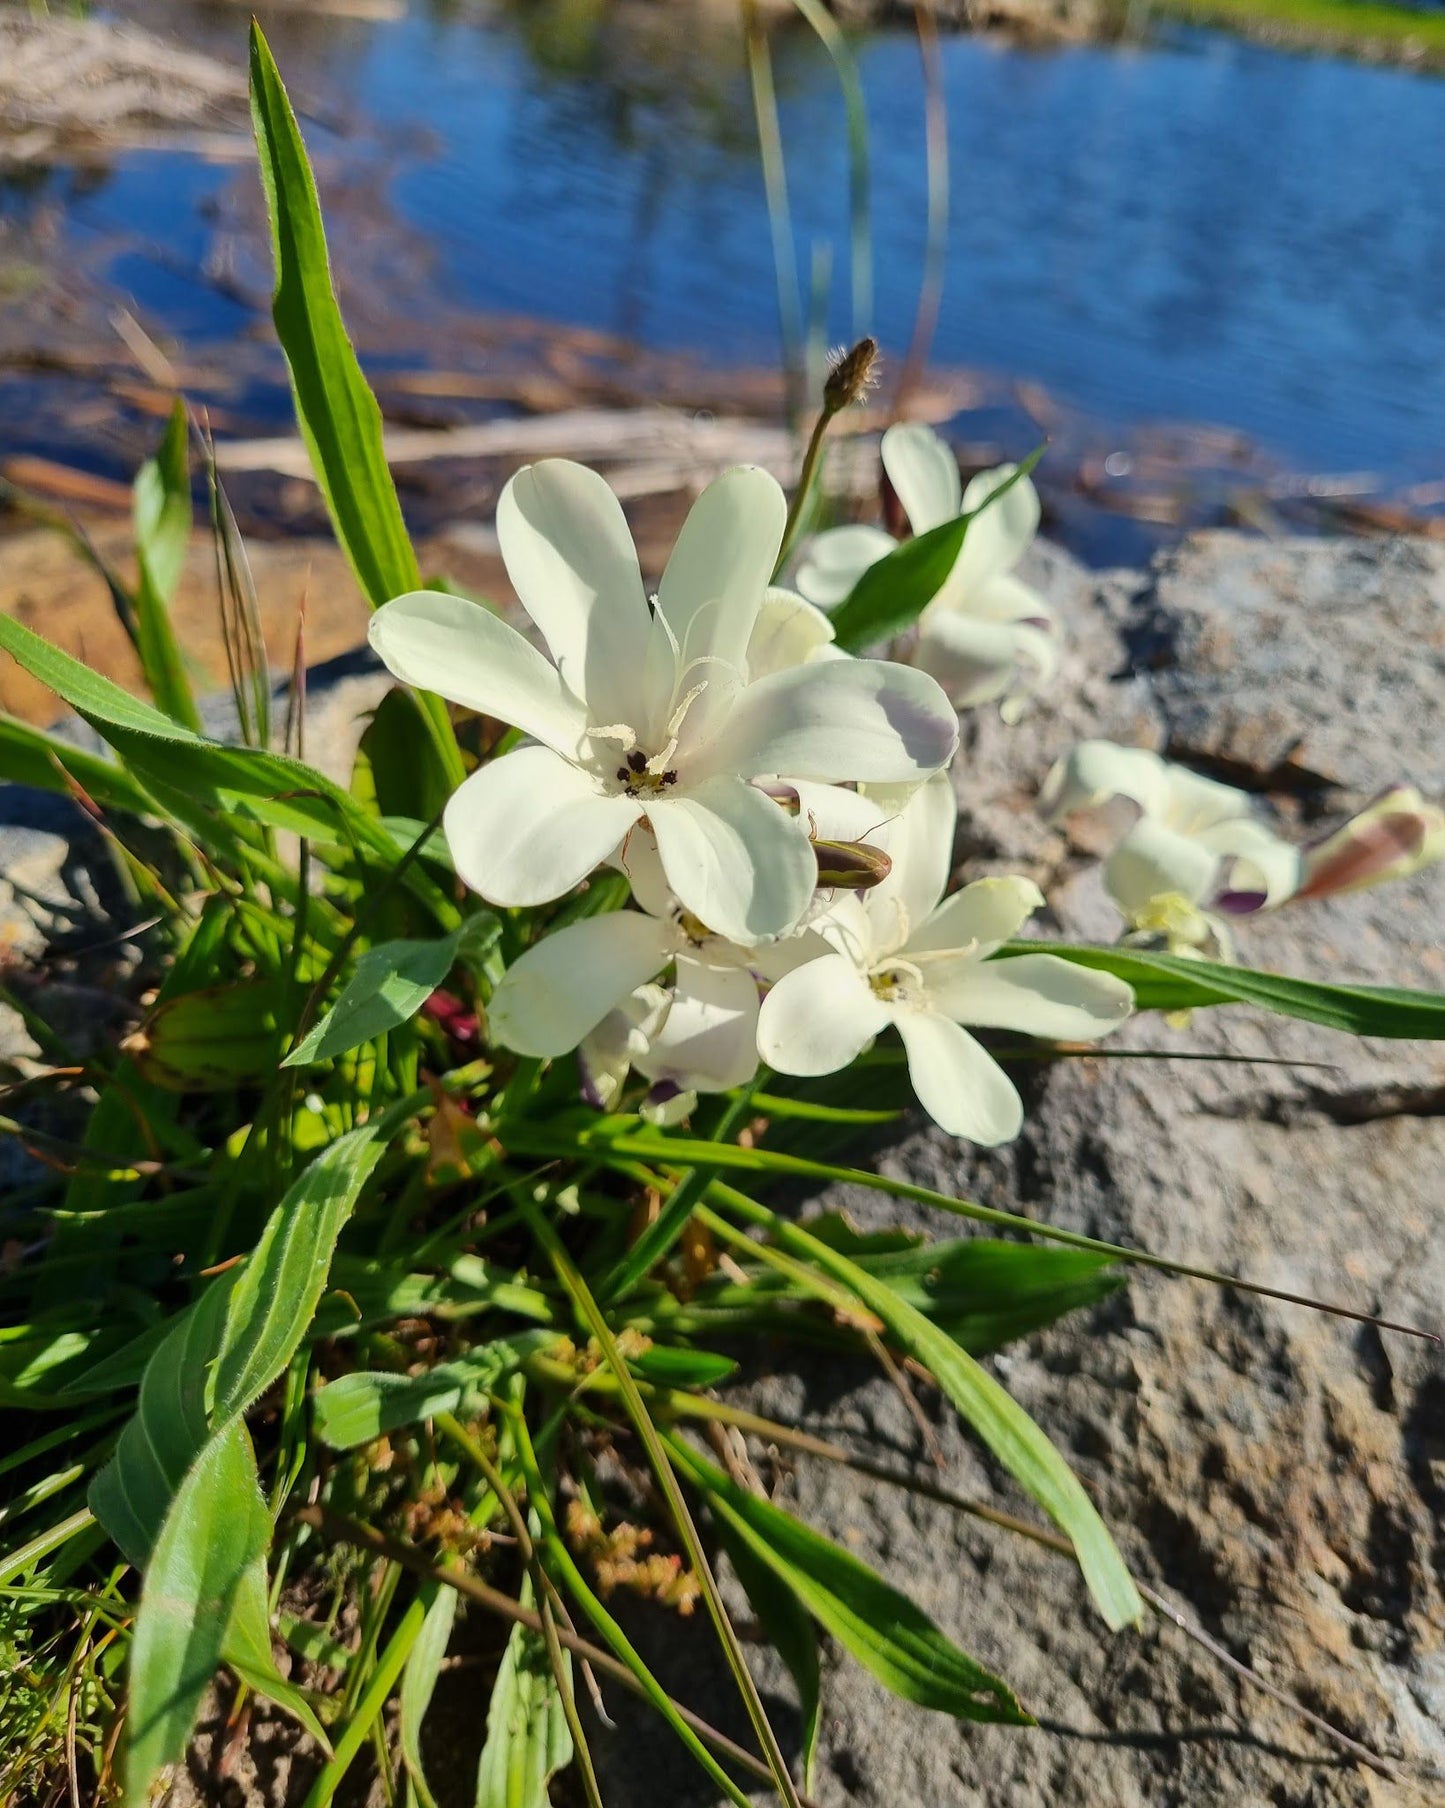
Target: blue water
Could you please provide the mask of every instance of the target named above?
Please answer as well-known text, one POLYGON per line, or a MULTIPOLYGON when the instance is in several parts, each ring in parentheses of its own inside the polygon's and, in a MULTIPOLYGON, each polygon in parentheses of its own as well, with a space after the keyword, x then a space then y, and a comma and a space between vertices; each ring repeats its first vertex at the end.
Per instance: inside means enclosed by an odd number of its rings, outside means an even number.
MULTIPOLYGON (((957 35, 942 43, 953 185, 947 279, 935 358, 1040 382, 1066 403, 1110 421, 1191 420, 1230 425, 1309 470, 1375 469, 1395 476, 1445 475, 1445 83, 1429 75, 1278 52, 1205 32, 1172 32, 1150 44, 1029 53, 957 35)), ((659 48, 628 37, 606 7, 571 6, 571 36, 546 33, 563 9, 533 8, 525 34, 505 15, 454 17, 415 5, 400 23, 294 27, 281 14, 267 24, 285 74, 328 108, 364 122, 357 152, 394 210, 426 246, 425 286, 452 306, 531 313, 744 363, 777 356, 772 254, 745 73, 732 38, 659 48)), ((237 308, 186 277, 205 245, 202 204, 236 175, 172 156, 129 157, 107 181, 68 200, 71 230, 101 232, 142 221, 154 245, 119 262, 112 274, 183 335, 235 332, 237 308)), ((882 33, 858 45, 873 151, 875 327, 886 347, 906 345, 916 306, 924 243, 923 91, 916 47, 908 33, 882 33)), ((850 336, 845 117, 831 69, 812 35, 794 30, 774 47, 801 281, 818 246, 832 247, 829 337, 850 336)))

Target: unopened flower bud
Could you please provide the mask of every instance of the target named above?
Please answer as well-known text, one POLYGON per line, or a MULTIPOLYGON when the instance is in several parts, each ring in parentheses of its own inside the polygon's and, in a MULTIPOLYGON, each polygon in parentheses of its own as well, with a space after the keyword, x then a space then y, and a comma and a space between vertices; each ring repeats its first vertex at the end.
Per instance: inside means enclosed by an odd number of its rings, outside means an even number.
POLYGON ((825 410, 831 415, 863 400, 876 380, 874 373, 878 355, 878 344, 872 337, 864 337, 848 350, 837 355, 832 361, 824 386, 825 410))
POLYGON ((1322 898, 1409 876, 1445 856, 1445 811, 1425 801, 1413 786, 1393 786, 1304 855, 1304 877, 1295 895, 1297 899, 1322 898))
POLYGON ((813 843, 818 869, 818 883, 820 887, 860 891, 869 890, 883 882, 891 872, 892 862, 886 853, 864 842, 818 840, 813 843))

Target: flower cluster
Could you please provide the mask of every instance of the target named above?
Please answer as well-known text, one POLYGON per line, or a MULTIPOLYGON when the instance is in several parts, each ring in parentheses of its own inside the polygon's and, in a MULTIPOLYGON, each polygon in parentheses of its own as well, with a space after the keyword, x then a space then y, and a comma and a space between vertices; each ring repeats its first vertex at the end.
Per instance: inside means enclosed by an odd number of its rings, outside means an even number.
MULTIPOLYGON (((492 904, 529 907, 558 900, 602 866, 627 875, 633 907, 580 919, 536 940, 506 971, 489 1005, 489 1031, 500 1044, 543 1059, 578 1050, 585 1091, 598 1105, 612 1105, 632 1069, 648 1079, 654 1116, 683 1114, 696 1094, 744 1085, 763 1061, 788 1074, 822 1074, 846 1066, 886 1027, 899 1031, 919 1100, 948 1131, 991 1146, 1017 1134, 1022 1113, 1013 1084, 963 1025, 1088 1040, 1118 1026, 1133 1004, 1122 982, 1039 951, 992 960, 1043 900, 1026 880, 986 880, 947 896, 957 807, 947 769, 959 740, 954 703, 926 666, 850 657, 833 645, 830 620, 807 599, 772 585, 787 514, 781 489, 762 470, 729 471, 694 504, 654 596, 649 597, 621 508, 601 477, 568 461, 546 461, 517 473, 498 504, 497 535, 511 581, 547 652, 479 604, 436 590, 394 599, 373 617, 371 643, 395 676, 520 729, 524 742, 479 766, 451 798, 443 823, 458 874, 492 904)), ((937 631, 949 693, 1003 696, 1021 655, 1042 673, 1043 607, 1007 571, 1033 530, 1037 507, 1020 482, 980 515, 965 540, 987 555, 958 563, 937 631), (1005 672, 979 622, 1015 636, 1005 672)), ((887 440, 890 474, 919 523, 970 505, 915 436, 887 440)))
POLYGON ((1406 785, 1392 787, 1327 837, 1298 848, 1262 821, 1249 794, 1165 760, 1151 751, 1090 739, 1056 764, 1045 781, 1038 805, 1046 819, 1058 823, 1082 811, 1099 812, 1120 803, 1138 813, 1103 865, 1104 887, 1126 921, 1125 939, 1162 945, 1173 954, 1233 957, 1231 921, 1299 900, 1318 899, 1408 876, 1445 856, 1445 814, 1406 785))

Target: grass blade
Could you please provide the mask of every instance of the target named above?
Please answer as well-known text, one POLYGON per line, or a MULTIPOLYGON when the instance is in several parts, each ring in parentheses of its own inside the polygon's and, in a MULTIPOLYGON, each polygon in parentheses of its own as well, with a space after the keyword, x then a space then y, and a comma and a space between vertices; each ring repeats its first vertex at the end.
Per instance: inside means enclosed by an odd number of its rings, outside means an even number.
POLYGON ((859 1560, 772 1503, 741 1488, 674 1434, 663 1434, 672 1458, 703 1493, 712 1511, 753 1556, 793 1592, 819 1623, 889 1690, 900 1697, 965 1720, 1025 1725, 1033 1723, 1006 1685, 953 1644, 915 1604, 859 1560))

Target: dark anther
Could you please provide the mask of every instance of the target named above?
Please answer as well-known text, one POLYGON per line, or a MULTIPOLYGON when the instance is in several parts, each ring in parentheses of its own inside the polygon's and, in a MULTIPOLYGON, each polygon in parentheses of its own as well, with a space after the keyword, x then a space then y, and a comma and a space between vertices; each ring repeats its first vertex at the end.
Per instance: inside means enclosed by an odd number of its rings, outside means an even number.
POLYGON ((627 766, 622 766, 617 769, 616 777, 620 781, 627 782, 631 775, 627 766))
POLYGON ((646 766, 646 756, 639 750, 634 750, 627 755, 627 763, 633 773, 641 774, 646 766))
POLYGON ((664 786, 673 785, 677 783, 678 779, 678 774, 675 769, 671 769, 662 774, 662 782, 664 786))

